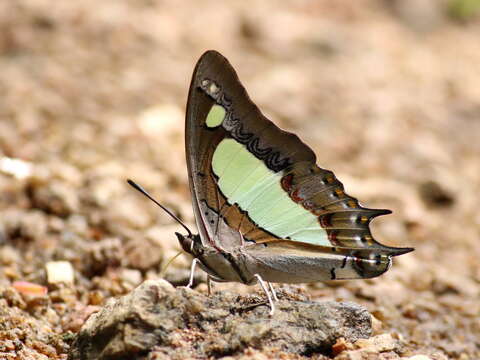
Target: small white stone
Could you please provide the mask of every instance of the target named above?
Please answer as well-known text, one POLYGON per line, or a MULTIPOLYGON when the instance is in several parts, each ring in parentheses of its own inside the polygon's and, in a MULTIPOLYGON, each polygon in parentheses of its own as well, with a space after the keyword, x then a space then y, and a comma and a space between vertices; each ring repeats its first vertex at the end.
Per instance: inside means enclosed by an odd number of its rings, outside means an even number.
POLYGON ((30 163, 20 159, 11 158, 7 157, 2 157, 0 160, 0 172, 13 176, 18 179, 23 179, 31 175, 33 167, 34 166, 30 163))
POLYGON ((121 279, 125 282, 131 285, 136 286, 138 285, 143 281, 141 272, 135 269, 122 269, 121 274, 121 279))
POLYGON ((74 271, 72 266, 70 262, 66 261, 51 261, 46 264, 47 280, 49 284, 58 283, 63 283, 72 284, 74 281, 74 271))

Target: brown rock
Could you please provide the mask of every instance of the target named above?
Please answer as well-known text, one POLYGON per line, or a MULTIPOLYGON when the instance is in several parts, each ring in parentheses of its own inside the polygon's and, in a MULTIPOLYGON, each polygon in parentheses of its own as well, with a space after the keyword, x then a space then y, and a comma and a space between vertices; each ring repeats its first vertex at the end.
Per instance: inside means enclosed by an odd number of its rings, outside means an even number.
POLYGON ((69 356, 69 360, 125 358, 139 359, 151 352, 166 354, 178 358, 188 349, 189 357, 215 357, 240 352, 248 348, 263 349, 274 348, 287 352, 307 355, 317 353, 329 353, 337 340, 342 337, 349 342, 368 337, 371 332, 371 316, 365 309, 353 303, 280 301, 276 304, 276 311, 273 317, 268 316, 269 307, 261 301, 258 305, 258 297, 247 299, 228 292, 219 292, 210 297, 186 288, 174 288, 164 280, 150 280, 145 282, 128 295, 108 301, 103 309, 89 318, 73 343, 69 356))

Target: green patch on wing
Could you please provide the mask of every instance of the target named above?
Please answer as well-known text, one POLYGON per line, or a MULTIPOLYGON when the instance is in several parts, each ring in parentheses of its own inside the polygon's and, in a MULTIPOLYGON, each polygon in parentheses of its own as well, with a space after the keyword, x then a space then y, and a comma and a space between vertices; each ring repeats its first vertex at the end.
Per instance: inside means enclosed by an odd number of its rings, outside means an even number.
POLYGON ((213 105, 208 114, 206 120, 206 125, 209 127, 216 127, 222 124, 223 121, 225 117, 226 112, 224 108, 222 106, 218 105, 213 105))
POLYGON ((247 212, 250 219, 262 228, 279 237, 313 244, 330 246, 326 231, 319 225, 317 217, 292 200, 282 188, 280 182, 282 176, 281 172, 276 173, 268 169, 266 165, 252 154, 241 144, 232 139, 225 139, 220 142, 215 150, 212 161, 213 171, 218 178, 218 186, 230 204, 237 204, 243 210, 247 212))

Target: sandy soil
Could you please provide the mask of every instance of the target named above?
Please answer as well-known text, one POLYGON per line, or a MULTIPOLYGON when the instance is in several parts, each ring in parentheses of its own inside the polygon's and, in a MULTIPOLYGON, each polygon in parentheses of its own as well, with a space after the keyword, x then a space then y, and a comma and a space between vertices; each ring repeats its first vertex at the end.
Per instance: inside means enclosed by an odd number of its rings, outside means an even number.
MULTIPOLYGON (((367 307, 380 322, 376 332, 392 334, 403 343, 401 348, 377 358, 394 358, 424 354, 433 359, 480 359, 480 215, 478 208, 480 185, 480 17, 452 18, 441 1, 301 1, 289 2, 253 0, 239 2, 151 0, 139 1, 92 1, 9 0, 0 2, 0 324, 0 356, 9 359, 65 359, 71 340, 86 318, 110 297, 126 294, 145 279, 158 277, 164 264, 179 250, 173 232, 181 230, 170 218, 129 187, 124 179, 133 178, 190 225, 194 224, 189 195, 183 143, 184 110, 190 77, 197 58, 207 49, 217 49, 230 59, 257 105, 280 126, 296 133, 317 152, 319 166, 333 170, 351 195, 358 197, 367 207, 390 208, 395 212, 374 222, 375 237, 385 244, 416 247, 416 251, 396 259, 393 269, 379 279, 293 287, 313 299, 354 301, 367 307), (61 285, 47 278, 46 263, 61 260, 72 264, 75 283, 61 285), (44 291, 15 282, 26 281, 49 288, 46 295, 31 294, 44 291)), ((176 284, 185 283, 190 259, 180 256, 167 270, 166 278, 176 284)), ((255 292, 259 289, 227 284, 216 287, 218 291, 255 292)))

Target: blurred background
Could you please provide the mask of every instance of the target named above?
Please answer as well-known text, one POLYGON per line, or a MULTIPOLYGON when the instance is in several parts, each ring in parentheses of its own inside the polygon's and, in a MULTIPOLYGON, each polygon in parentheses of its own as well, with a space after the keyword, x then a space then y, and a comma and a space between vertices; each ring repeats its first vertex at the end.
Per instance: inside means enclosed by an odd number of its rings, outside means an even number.
MULTIPOLYGON (((320 166, 334 171, 350 195, 358 197, 366 207, 389 208, 395 212, 373 223, 375 237, 384 244, 416 247, 415 252, 396 259, 392 271, 375 280, 282 287, 287 291, 300 291, 315 299, 351 300, 365 305, 381 323, 382 332, 394 333, 403 340, 405 354, 425 353, 435 359, 474 359, 480 357, 480 214, 478 210, 480 187, 480 0, 440 0, 284 1, 267 0, 231 1, 115 0, 93 1, 3 0, 0 4, 0 287, 10 318, 14 307, 29 309, 29 315, 58 334, 78 331, 78 313, 92 306, 101 306, 108 297, 125 294, 145 279, 158 277, 163 266, 179 249, 173 232, 182 230, 169 217, 125 184, 128 177, 136 180, 189 224, 194 226, 184 155, 184 117, 187 92, 195 62, 206 49, 217 49, 231 61, 250 95, 266 115, 282 128, 292 131, 314 149, 320 166), (49 297, 56 296, 55 317, 42 319, 45 305, 18 299, 23 290, 11 286, 18 280, 49 287, 49 297), (49 280, 45 264, 60 260, 70 263, 72 271, 71 287, 58 287, 49 280)), ((176 259, 166 272, 167 279, 178 285, 187 283, 189 259, 185 256, 176 259)), ((60 356, 67 350, 56 343, 54 356, 60 356)), ((204 282, 204 273, 197 273, 197 282, 204 282)), ((218 286, 217 291, 233 288, 227 284, 218 286)), ((256 292, 256 287, 242 289, 233 291, 256 292)), ((204 283, 196 289, 205 291, 204 283)))

